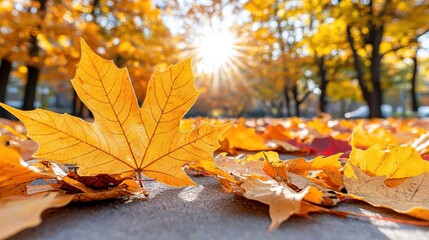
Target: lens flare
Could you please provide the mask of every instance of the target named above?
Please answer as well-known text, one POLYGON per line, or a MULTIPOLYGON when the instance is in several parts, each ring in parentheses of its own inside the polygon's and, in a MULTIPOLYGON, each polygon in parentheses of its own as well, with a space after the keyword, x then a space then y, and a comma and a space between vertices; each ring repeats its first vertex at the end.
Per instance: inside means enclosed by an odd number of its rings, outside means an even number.
POLYGON ((207 74, 213 73, 217 71, 226 64, 229 60, 237 55, 236 49, 234 49, 235 44, 233 35, 228 32, 216 32, 212 31, 205 35, 201 36, 201 39, 197 43, 197 56, 200 60, 197 66, 197 71, 207 74))

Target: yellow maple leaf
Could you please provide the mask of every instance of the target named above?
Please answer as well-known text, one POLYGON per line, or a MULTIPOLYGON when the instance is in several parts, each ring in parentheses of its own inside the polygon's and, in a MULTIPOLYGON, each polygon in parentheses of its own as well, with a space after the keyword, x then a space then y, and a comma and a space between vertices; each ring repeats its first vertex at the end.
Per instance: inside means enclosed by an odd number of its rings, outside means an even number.
POLYGON ((82 54, 75 77, 72 81, 73 86, 80 98, 94 115, 94 123, 87 122, 67 114, 57 114, 49 111, 38 109, 31 111, 21 111, 1 103, 1 105, 21 120, 28 129, 28 136, 39 143, 40 147, 34 155, 37 157, 79 166, 79 175, 96 175, 102 173, 129 176, 135 173, 141 179, 141 174, 173 186, 193 185, 194 183, 181 168, 186 164, 212 158, 213 151, 219 146, 217 141, 218 135, 230 126, 212 126, 204 123, 194 130, 183 132, 179 129, 180 120, 196 100, 199 94, 194 85, 194 78, 191 67, 191 58, 170 67, 165 72, 155 71, 149 82, 147 95, 142 107, 139 106, 126 69, 118 69, 113 62, 103 59, 94 53, 82 39, 82 54))

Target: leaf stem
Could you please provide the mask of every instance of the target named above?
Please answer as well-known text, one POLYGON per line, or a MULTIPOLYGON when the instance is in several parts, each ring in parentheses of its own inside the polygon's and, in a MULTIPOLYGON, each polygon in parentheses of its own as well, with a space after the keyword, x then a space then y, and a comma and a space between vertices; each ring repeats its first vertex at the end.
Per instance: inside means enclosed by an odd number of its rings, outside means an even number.
POLYGON ((141 171, 139 171, 141 170, 137 171, 137 175, 139 175, 137 177, 139 184, 140 187, 143 188, 144 188, 143 179, 141 171))

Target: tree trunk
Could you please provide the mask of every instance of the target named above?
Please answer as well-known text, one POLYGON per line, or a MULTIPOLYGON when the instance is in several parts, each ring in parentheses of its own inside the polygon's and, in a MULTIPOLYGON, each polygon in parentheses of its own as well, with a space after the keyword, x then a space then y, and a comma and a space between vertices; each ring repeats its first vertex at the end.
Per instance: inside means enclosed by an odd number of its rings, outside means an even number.
POLYGON ((6 100, 7 87, 11 70, 12 70, 12 63, 8 60, 4 58, 4 59, 1 60, 0 71, 0 102, 3 102, 3 104, 6 100))
POLYGON ((298 98, 298 88, 295 84, 292 88, 292 92, 295 104, 295 116, 300 117, 300 109, 299 107, 301 103, 298 98))
MULTIPOLYGON (((40 67, 38 62, 31 62, 27 64, 28 73, 27 74, 27 83, 25 89, 25 94, 22 106, 22 110, 30 110, 34 109, 34 103, 36 95, 36 90, 40 72, 40 67)), ((29 54, 31 59, 39 57, 40 47, 38 44, 37 35, 40 30, 41 26, 36 24, 35 28, 38 30, 32 33, 30 37, 29 44, 29 54)), ((40 8, 38 10, 38 14, 40 14, 41 19, 44 19, 46 10, 47 0, 38 0, 40 8)))
POLYGON ((289 90, 288 86, 285 86, 284 89, 285 102, 286 112, 286 117, 290 117, 292 116, 291 113, 290 98, 289 94, 289 90))
POLYGON ((319 108, 320 112, 326 112, 327 101, 326 98, 326 91, 328 83, 326 76, 325 60, 324 57, 320 57, 318 62, 320 83, 320 87, 321 93, 319 97, 319 108))
POLYGON ((342 99, 340 101, 340 112, 341 116, 344 116, 346 112, 346 100, 342 99))
POLYGON ((413 58, 413 69, 411 81, 411 89, 412 107, 412 111, 414 112, 418 112, 418 109, 419 105, 417 100, 416 91, 416 86, 418 70, 418 66, 417 51, 413 58))
POLYGON ((95 24, 97 15, 96 13, 96 9, 100 6, 100 0, 93 0, 92 5, 91 15, 93 16, 93 21, 95 24))
POLYGON ((27 79, 27 83, 25 88, 25 92, 22 109, 25 110, 30 110, 34 109, 34 104, 36 96, 36 92, 37 84, 40 72, 38 67, 34 66, 31 66, 27 65, 28 71, 27 79))
POLYGON ((86 107, 80 99, 77 94, 75 90, 73 93, 73 98, 72 115, 77 117, 84 118, 84 112, 86 107))
POLYGON ((72 115, 77 117, 81 117, 78 115, 79 99, 77 95, 76 91, 73 90, 73 98, 72 111, 72 115))
POLYGON ((369 108, 370 112, 370 118, 382 118, 383 116, 381 111, 382 101, 383 103, 381 84, 381 75, 380 71, 381 67, 381 60, 382 56, 380 53, 380 45, 382 40, 384 29, 383 25, 379 27, 374 25, 373 24, 370 39, 372 47, 371 63, 370 70, 371 78, 373 89, 371 95, 371 103, 369 108))
POLYGON ((360 56, 358 55, 353 37, 351 33, 351 27, 347 26, 346 30, 348 42, 352 51, 353 57, 353 62, 356 73, 356 76, 360 87, 362 92, 363 97, 369 108, 370 108, 371 102, 371 94, 366 85, 366 83, 364 77, 364 73, 362 65, 360 60, 360 56))
POLYGON ((279 104, 278 109, 278 113, 276 117, 278 118, 282 118, 284 116, 283 113, 283 101, 280 101, 279 104))
MULTIPOLYGON (((12 63, 8 60, 4 58, 1 60, 0 71, 0 102, 4 103, 6 101, 7 87, 11 70, 12 70, 12 63)), ((0 117, 2 117, 4 118, 8 116, 8 112, 5 109, 1 108, 0 111, 0 117)))

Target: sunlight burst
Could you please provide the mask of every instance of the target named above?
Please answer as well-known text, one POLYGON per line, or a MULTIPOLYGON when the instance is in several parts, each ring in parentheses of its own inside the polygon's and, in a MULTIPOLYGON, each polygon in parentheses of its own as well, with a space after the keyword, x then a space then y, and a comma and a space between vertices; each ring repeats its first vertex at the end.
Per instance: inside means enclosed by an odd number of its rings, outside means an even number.
POLYGON ((197 57, 201 59, 197 67, 199 71, 208 74, 214 73, 227 63, 228 60, 236 56, 236 50, 234 49, 235 43, 233 35, 229 32, 211 31, 201 37, 197 43, 197 57))
POLYGON ((210 87, 217 91, 220 87, 229 89, 234 91, 237 86, 246 87, 247 84, 244 80, 243 71, 248 68, 243 60, 249 47, 243 45, 244 41, 231 32, 228 28, 216 28, 208 27, 201 31, 200 33, 194 41, 191 54, 195 55, 196 65, 196 71, 201 81, 205 82, 205 86, 210 87))

